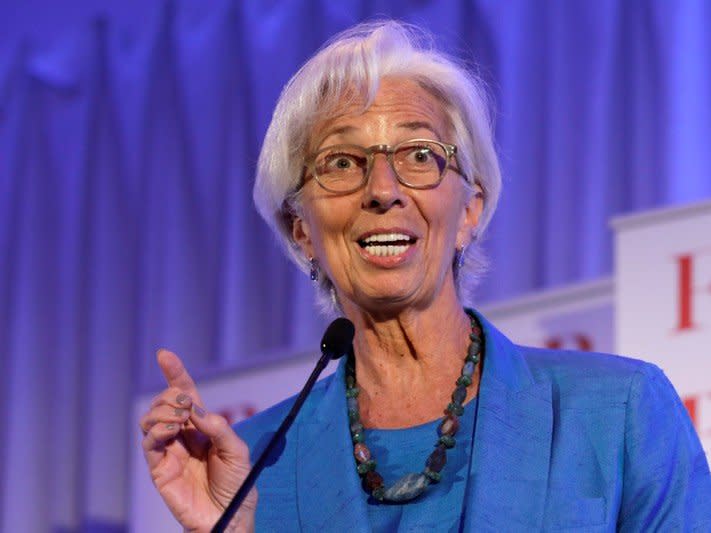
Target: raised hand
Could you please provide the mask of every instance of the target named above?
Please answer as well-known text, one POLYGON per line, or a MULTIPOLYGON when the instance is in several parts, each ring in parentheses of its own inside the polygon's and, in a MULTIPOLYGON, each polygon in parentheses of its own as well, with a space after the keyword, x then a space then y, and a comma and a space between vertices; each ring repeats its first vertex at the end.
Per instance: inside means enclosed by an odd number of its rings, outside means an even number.
MULTIPOLYGON (((195 385, 178 356, 162 348, 157 354, 158 363, 169 386, 156 397, 139 423, 144 434, 143 450, 154 484, 175 517, 187 531, 209 532, 249 472, 249 451, 246 445, 234 432, 224 417, 206 411, 195 385)), ((256 490, 252 489, 230 524, 230 531, 253 531, 257 496, 256 490)))

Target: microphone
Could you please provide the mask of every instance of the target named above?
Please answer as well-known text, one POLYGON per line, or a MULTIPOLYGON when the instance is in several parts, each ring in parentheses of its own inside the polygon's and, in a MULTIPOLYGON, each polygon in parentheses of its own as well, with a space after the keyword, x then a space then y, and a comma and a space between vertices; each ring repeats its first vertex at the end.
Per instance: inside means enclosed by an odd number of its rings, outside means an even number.
POLYGON ((348 319, 343 317, 339 317, 330 323, 323 336, 321 343, 322 359, 327 355, 330 360, 335 360, 350 352, 355 332, 354 324, 348 319))
POLYGON ((355 329, 351 321, 340 316, 328 326, 321 340, 321 350, 322 354, 303 388, 297 397, 291 409, 255 463, 235 495, 211 531, 213 533, 223 533, 234 515, 253 486, 261 472, 267 464, 268 457, 277 446, 283 450, 285 435, 291 426, 317 379, 329 362, 351 352, 355 329))

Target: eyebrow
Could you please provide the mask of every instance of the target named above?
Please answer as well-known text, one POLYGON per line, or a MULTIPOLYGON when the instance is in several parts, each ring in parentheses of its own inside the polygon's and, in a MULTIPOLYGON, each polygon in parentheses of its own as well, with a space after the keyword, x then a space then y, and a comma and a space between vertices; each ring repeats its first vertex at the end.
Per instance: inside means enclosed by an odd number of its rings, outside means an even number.
POLYGON ((358 129, 353 126, 348 125, 344 125, 344 126, 339 127, 332 130, 329 130, 326 136, 327 137, 329 137, 335 135, 339 135, 345 133, 349 133, 358 129))
POLYGON ((441 135, 435 127, 430 123, 426 121, 407 121, 409 122, 398 123, 397 127, 406 129, 411 130, 425 129, 429 130, 437 136, 438 140, 442 139, 441 135))
POLYGON ((323 144, 324 141, 330 137, 336 135, 340 135, 345 133, 349 133, 358 129, 353 126, 348 125, 344 125, 336 128, 332 130, 327 130, 324 134, 320 136, 320 140, 314 144, 313 148, 315 149, 323 144))

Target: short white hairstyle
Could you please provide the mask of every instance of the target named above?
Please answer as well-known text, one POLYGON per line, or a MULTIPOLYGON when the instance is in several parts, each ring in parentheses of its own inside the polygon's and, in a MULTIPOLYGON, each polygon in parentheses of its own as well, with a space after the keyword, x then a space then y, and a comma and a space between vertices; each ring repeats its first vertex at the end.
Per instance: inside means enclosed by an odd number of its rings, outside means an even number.
MULTIPOLYGON (((419 28, 396 21, 387 20, 359 24, 337 35, 304 64, 285 86, 276 105, 272 120, 266 133, 258 163, 253 195, 257 210, 274 232, 289 256, 302 271, 310 272, 310 260, 293 240, 292 229, 294 218, 300 208, 298 193, 313 127, 335 109, 357 97, 363 98, 366 110, 375 99, 381 80, 387 76, 412 80, 430 92, 442 102, 443 110, 452 127, 453 139, 446 139, 457 146, 457 161, 464 174, 469 177, 471 194, 474 179, 484 191, 484 208, 471 243, 464 251, 461 260, 458 251, 452 250, 455 281, 460 300, 465 307, 473 305, 473 291, 487 266, 480 249, 481 238, 494 213, 501 190, 501 175, 493 139, 493 123, 487 94, 483 82, 463 63, 436 49, 431 36, 419 28)), ((318 280, 318 300, 327 315, 337 314, 340 310, 332 282, 321 273, 318 280)))

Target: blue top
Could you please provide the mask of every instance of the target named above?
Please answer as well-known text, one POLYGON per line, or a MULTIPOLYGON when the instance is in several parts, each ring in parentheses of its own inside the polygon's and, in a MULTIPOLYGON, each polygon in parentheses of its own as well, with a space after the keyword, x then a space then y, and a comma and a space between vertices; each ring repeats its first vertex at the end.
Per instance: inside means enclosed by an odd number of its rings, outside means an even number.
MULTIPOLYGON (((476 416, 477 402, 476 398, 465 405, 465 410, 460 420, 460 427, 456 435, 456 447, 447 451, 447 462, 442 471, 441 481, 428 487, 423 494, 414 500, 400 504, 378 501, 362 492, 367 503, 368 517, 373 532, 409 531, 415 529, 435 531, 459 531, 471 453, 471 445, 476 416)), ((386 487, 391 485, 399 478, 409 473, 422 472, 426 460, 434 448, 437 438, 437 429, 442 419, 438 419, 415 427, 403 429, 371 429, 365 431, 365 442, 377 463, 377 470, 384 478, 386 487)))

